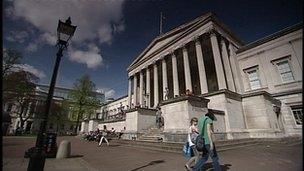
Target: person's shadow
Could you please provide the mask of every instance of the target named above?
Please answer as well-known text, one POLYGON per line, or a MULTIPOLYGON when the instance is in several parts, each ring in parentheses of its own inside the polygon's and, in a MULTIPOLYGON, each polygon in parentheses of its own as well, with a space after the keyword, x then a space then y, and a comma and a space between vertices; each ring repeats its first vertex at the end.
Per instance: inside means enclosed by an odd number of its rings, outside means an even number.
MULTIPOLYGON (((202 171, 213 171, 213 167, 212 162, 208 162, 210 163, 205 163, 202 168, 202 171)), ((222 164, 221 166, 220 164, 221 170, 221 171, 225 171, 230 170, 230 166, 233 166, 230 164, 222 164)))

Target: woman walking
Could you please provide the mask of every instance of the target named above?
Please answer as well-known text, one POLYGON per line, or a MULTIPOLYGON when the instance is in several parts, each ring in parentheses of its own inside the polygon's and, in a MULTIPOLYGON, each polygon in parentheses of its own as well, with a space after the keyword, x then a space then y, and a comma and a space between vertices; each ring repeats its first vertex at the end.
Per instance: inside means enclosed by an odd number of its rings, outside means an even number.
POLYGON ((102 132, 101 130, 101 136, 100 141, 98 146, 101 146, 102 144, 103 139, 105 139, 106 142, 109 147, 109 143, 106 137, 107 135, 107 131, 105 128, 102 132))
POLYGON ((189 145, 193 151, 194 155, 195 156, 191 157, 185 165, 185 166, 188 171, 192 169, 190 167, 191 165, 195 160, 195 165, 198 160, 199 154, 196 148, 194 143, 199 133, 197 126, 198 122, 198 119, 195 117, 193 117, 190 122, 190 125, 188 135, 188 141, 189 145))

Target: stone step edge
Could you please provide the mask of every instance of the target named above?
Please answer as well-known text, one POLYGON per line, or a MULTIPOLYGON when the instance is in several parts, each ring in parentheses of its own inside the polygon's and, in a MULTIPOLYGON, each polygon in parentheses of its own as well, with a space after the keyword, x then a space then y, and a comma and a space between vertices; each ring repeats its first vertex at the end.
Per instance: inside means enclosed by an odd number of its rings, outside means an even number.
MULTIPOLYGON (((124 144, 123 146, 125 147, 136 148, 147 149, 145 150, 159 151, 164 152, 177 153, 182 155, 182 149, 178 150, 179 151, 175 150, 171 150, 158 148, 155 147, 141 146, 128 145, 124 144)), ((254 144, 249 144, 238 146, 231 147, 225 148, 223 148, 217 147, 217 152, 220 152, 234 149, 241 148, 245 147, 252 146, 260 144, 261 143, 252 143, 254 144)))
MULTIPOLYGON (((180 146, 171 146, 160 144, 150 146, 152 145, 150 144, 137 144, 131 143, 133 144, 129 143, 120 143, 123 145, 137 146, 140 147, 147 147, 162 148, 170 148, 174 149, 174 148, 178 149, 182 149, 183 146, 182 145, 180 146)), ((239 146, 251 144, 256 144, 261 142, 243 142, 241 143, 228 144, 222 145, 216 145, 216 147, 220 148, 224 148, 236 146, 239 146)))

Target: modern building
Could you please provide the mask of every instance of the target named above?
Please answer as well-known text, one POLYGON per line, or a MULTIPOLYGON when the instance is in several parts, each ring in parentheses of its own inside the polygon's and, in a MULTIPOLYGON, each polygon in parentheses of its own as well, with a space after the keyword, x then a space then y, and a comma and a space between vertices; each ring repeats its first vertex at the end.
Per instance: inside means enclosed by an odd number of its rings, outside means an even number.
MULTIPOLYGON (((302 121, 303 115, 302 106, 302 74, 303 70, 302 37, 302 23, 291 26, 270 35, 248 44, 244 44, 228 27, 217 19, 213 13, 207 13, 199 17, 155 38, 143 52, 133 60, 127 70, 129 78, 127 104, 131 109, 126 110, 126 117, 120 126, 125 126, 129 137, 140 139, 144 132, 155 124, 155 108, 160 105, 165 124, 161 134, 164 141, 185 141, 190 119, 201 116, 209 111, 216 113, 215 132, 217 139, 262 138, 271 138, 302 135, 302 121)), ((99 126, 105 123, 96 121, 95 125, 99 126)))
MULTIPOLYGON (((35 97, 35 101, 30 104, 26 112, 23 117, 25 118, 30 116, 28 120, 24 123, 24 131, 28 133, 34 133, 38 132, 40 123, 39 115, 38 117, 37 112, 38 112, 37 108, 45 103, 46 98, 49 90, 49 86, 45 85, 36 85, 35 97)), ((60 134, 65 134, 73 132, 76 125, 74 115, 70 111, 62 118, 65 118, 64 122, 59 125, 53 121, 49 120, 48 123, 47 128, 49 132, 56 132, 60 134)), ((9 112, 11 119, 11 123, 7 132, 9 134, 13 134, 20 125, 20 119, 17 113, 19 109, 15 103, 4 103, 4 111, 9 112)), ((55 87, 53 96, 53 100, 58 103, 62 102, 64 100, 70 101, 71 100, 68 95, 72 89, 61 87, 55 87)), ((105 102, 105 95, 101 92, 94 92, 98 99, 103 103, 105 102)))

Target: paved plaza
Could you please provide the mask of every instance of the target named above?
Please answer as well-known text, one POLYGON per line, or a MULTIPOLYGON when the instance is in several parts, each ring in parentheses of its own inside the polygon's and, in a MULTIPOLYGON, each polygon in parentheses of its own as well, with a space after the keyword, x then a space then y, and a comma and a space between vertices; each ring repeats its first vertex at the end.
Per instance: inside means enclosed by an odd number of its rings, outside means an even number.
MULTIPOLYGON (((89 142, 72 136, 70 137, 58 137, 57 142, 58 146, 63 139, 71 141, 72 149, 72 158, 66 159, 47 159, 46 161, 45 170, 53 171, 60 170, 80 170, 125 171, 185 171, 184 165, 186 161, 184 157, 181 154, 165 152, 153 151, 145 149, 125 146, 113 143, 110 142, 110 146, 106 146, 98 147, 96 142, 89 142)), ((232 171, 301 171, 303 166, 302 159, 302 144, 294 144, 286 145, 275 143, 264 143, 266 144, 257 145, 219 152, 221 166, 223 171, 227 170, 232 171)), ((3 137, 3 167, 5 171, 14 170, 26 170, 28 162, 28 159, 23 158, 25 150, 35 145, 36 137, 3 137)), ((203 170, 211 170, 210 159, 203 170)))

